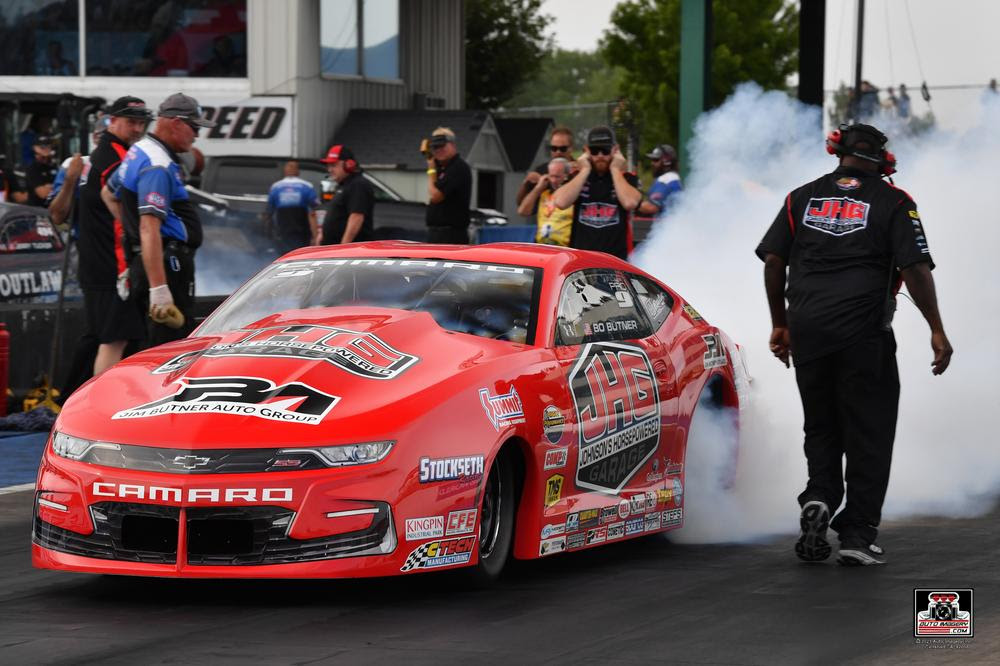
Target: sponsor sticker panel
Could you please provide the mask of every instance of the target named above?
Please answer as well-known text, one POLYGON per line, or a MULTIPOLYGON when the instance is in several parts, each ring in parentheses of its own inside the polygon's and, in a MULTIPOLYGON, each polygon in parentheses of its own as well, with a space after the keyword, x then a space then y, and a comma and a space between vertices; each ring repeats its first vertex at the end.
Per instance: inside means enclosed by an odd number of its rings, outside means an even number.
POLYGON ((437 540, 423 544, 411 551, 400 570, 404 572, 416 569, 436 568, 467 563, 471 560, 476 540, 476 535, 450 539, 437 540))
POLYGON ((431 538, 443 537, 444 533, 445 521, 443 516, 430 516, 432 517, 411 518, 405 520, 405 533, 407 541, 424 540, 431 538))

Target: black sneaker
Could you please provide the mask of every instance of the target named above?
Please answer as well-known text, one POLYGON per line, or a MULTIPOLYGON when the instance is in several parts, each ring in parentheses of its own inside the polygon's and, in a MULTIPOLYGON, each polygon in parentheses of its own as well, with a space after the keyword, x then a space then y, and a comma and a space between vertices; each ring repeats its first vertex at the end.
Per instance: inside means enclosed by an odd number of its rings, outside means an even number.
POLYGON ((843 565, 848 566, 858 566, 881 565, 887 562, 885 551, 880 547, 873 543, 870 544, 860 540, 849 540, 840 543, 838 562, 843 565))
POLYGON ((820 501, 815 500, 804 503, 800 516, 801 534, 795 546, 795 552, 799 559, 809 562, 816 562, 824 560, 830 556, 831 548, 826 538, 830 515, 827 503, 820 501))

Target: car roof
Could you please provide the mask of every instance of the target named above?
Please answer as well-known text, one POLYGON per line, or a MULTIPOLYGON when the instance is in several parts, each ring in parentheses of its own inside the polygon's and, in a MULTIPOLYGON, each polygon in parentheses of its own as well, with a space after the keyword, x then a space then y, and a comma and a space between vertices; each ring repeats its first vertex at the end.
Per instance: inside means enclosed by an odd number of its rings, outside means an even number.
POLYGON ((281 257, 278 261, 336 258, 393 258, 438 259, 450 261, 493 263, 542 268, 560 273, 569 273, 585 268, 610 268, 647 275, 635 266, 605 253, 530 243, 490 243, 478 245, 442 245, 403 241, 375 241, 360 243, 300 248, 281 257))

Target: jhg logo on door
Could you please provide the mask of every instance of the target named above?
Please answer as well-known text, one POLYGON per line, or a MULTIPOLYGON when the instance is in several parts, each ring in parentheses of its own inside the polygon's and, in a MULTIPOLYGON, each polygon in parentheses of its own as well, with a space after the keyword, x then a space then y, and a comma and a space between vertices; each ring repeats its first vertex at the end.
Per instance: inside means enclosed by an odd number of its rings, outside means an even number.
POLYGON ((588 343, 584 348, 569 377, 579 424, 579 451, 576 479, 577 486, 608 493, 616 494, 653 454, 658 446, 660 431, 660 402, 651 362, 641 347, 616 343, 588 343))

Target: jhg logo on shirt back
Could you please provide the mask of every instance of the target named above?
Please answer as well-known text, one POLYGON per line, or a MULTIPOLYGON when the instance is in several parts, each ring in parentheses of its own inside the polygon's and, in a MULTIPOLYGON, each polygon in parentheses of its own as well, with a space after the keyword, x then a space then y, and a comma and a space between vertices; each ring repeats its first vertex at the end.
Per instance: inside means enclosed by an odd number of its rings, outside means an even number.
POLYGON ((615 495, 653 454, 658 446, 660 433, 660 401, 650 360, 641 348, 615 343, 592 343, 585 346, 569 378, 579 425, 579 452, 576 477, 577 486, 615 495))
POLYGON ((200 357, 243 356, 326 361, 356 375, 372 379, 393 379, 420 359, 415 356, 400 352, 375 335, 335 327, 304 325, 292 325, 249 330, 247 336, 235 342, 215 344, 206 349, 188 352, 172 359, 155 370, 156 374, 170 373, 186 367, 200 357))
POLYGON ((277 386, 270 380, 254 377, 206 377, 202 378, 184 377, 175 382, 180 386, 175 393, 165 398, 117 412, 112 419, 142 418, 170 414, 209 413, 222 413, 255 417, 286 422, 314 425, 319 423, 340 399, 304 384, 295 382, 277 386))
POLYGON ((837 236, 844 235, 865 228, 867 224, 870 207, 868 203, 851 199, 846 197, 836 198, 811 198, 806 208, 803 220, 804 225, 822 232, 837 236))

